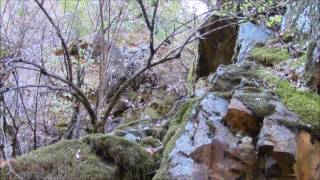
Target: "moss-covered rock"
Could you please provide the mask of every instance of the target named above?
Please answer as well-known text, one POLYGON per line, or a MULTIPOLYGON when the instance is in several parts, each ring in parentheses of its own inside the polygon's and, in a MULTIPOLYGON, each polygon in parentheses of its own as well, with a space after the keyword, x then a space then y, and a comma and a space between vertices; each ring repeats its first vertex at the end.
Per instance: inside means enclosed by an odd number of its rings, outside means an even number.
POLYGON ((126 135, 126 132, 122 130, 116 130, 115 132, 114 130, 114 135, 117 136, 122 137, 126 135))
POLYGON ((125 119, 126 122, 135 121, 139 119, 140 119, 140 118, 142 111, 140 108, 130 108, 126 110, 122 113, 122 115, 125 119))
POLYGON ((60 119, 54 126, 58 131, 60 134, 63 134, 67 131, 68 127, 68 122, 64 119, 60 119))
POLYGON ((272 66, 276 64, 280 63, 280 62, 290 58, 290 57, 286 49, 280 49, 264 47, 254 47, 251 51, 249 57, 250 60, 256 61, 266 66, 272 66))
POLYGON ((101 136, 93 137, 90 143, 91 151, 94 152, 104 160, 111 163, 116 164, 120 179, 149 179, 147 175, 150 175, 153 170, 154 166, 154 162, 151 155, 148 154, 142 147, 123 138, 114 136, 102 135, 101 136))
POLYGON ((269 86, 274 88, 274 92, 279 96, 281 100, 288 108, 290 110, 298 114, 301 119, 301 123, 309 125, 313 132, 320 132, 320 96, 313 92, 309 91, 301 91, 291 86, 289 82, 281 79, 273 74, 273 73, 264 68, 260 68, 257 73, 260 77, 267 80, 269 86))
POLYGON ((219 91, 215 91, 214 94, 215 95, 222 98, 227 99, 228 99, 228 100, 232 98, 233 94, 231 91, 225 91, 227 92, 219 91))
POLYGON ((180 106, 180 107, 177 113, 174 117, 170 122, 170 125, 168 130, 163 140, 164 149, 162 154, 162 158, 160 167, 157 171, 156 175, 152 178, 155 180, 161 180, 166 179, 168 178, 166 173, 168 168, 169 154, 174 147, 177 139, 183 131, 188 119, 191 115, 193 110, 199 105, 199 100, 197 99, 190 99, 180 106))
POLYGON ((243 86, 243 80, 249 80, 255 78, 255 67, 254 63, 245 63, 243 64, 234 64, 226 66, 224 65, 220 65, 213 77, 210 81, 212 85, 210 89, 210 91, 219 91, 224 92, 231 91, 238 88, 239 86, 243 86))
POLYGON ((139 145, 128 141, 122 138, 118 137, 100 134, 96 134, 85 137, 81 140, 65 140, 61 141, 56 144, 41 148, 19 157, 11 163, 11 168, 15 171, 10 171, 8 166, 2 167, 0 176, 2 179, 81 179, 152 179, 147 175, 154 169, 154 162, 151 156, 139 145))
POLYGON ((8 174, 9 170, 7 166, 1 169, 1 179, 21 179, 17 176, 15 174, 19 175, 23 179, 91 179, 111 179, 116 178, 117 167, 111 164, 107 164, 100 160, 100 158, 90 151, 90 147, 86 143, 76 140, 68 140, 66 141, 62 141, 56 144, 36 150, 17 158, 12 164, 12 169, 15 171, 8 174), (79 150, 83 156, 86 157, 85 160, 77 160, 76 155, 79 150))
POLYGON ((160 140, 155 138, 151 136, 148 136, 148 137, 141 139, 140 143, 142 146, 146 146, 148 147, 150 146, 154 148, 157 147, 161 146, 161 144, 160 140))
POLYGON ((140 118, 160 118, 161 116, 159 112, 155 109, 151 107, 147 107, 142 115, 143 117, 140 118))
POLYGON ((249 87, 247 87, 240 90, 236 91, 234 97, 239 99, 244 103, 246 107, 252 110, 254 116, 258 118, 262 118, 269 115, 273 112, 275 108, 273 104, 269 101, 274 100, 276 100, 276 98, 272 93, 272 92, 265 90, 261 88, 249 87))
POLYGON ((151 120, 145 119, 147 120, 143 120, 129 121, 124 123, 120 125, 116 128, 114 129, 116 130, 120 130, 130 127, 132 127, 138 124, 145 123, 147 123, 151 120))

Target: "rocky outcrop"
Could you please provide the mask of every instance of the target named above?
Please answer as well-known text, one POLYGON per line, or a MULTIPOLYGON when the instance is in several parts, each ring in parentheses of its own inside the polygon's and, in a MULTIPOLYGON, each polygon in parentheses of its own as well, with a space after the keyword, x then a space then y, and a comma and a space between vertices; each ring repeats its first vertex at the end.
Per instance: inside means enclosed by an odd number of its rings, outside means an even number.
POLYGON ((292 1, 288 4, 286 14, 285 13, 284 19, 282 23, 282 31, 293 31, 297 40, 310 40, 310 38, 315 39, 319 39, 320 35, 319 32, 320 14, 320 10, 319 1, 317 0, 303 0, 299 1, 292 1))
POLYGON ((319 163, 320 159, 320 142, 313 138, 308 132, 304 131, 301 131, 297 136, 297 151, 296 158, 295 171, 297 175, 301 179, 305 180, 310 179, 319 179, 320 173, 319 163))
POLYGON ((296 134, 286 127, 280 125, 280 121, 289 121, 294 122, 298 121, 297 115, 289 111, 280 103, 276 101, 273 101, 274 106, 274 111, 271 115, 267 116, 263 119, 262 127, 258 136, 258 140, 256 145, 258 154, 260 158, 260 164, 263 163, 265 175, 268 177, 286 178, 288 179, 293 178, 297 178, 294 171, 293 166, 295 162, 296 150, 296 134))
POLYGON ((252 22, 246 22, 248 23, 243 23, 239 25, 239 31, 235 50, 235 54, 233 57, 233 62, 240 62, 244 61, 247 57, 248 56, 248 52, 253 48, 255 44, 260 43, 265 43, 270 37, 272 33, 271 30, 267 29, 264 25, 251 23, 252 22))
POLYGON ((295 42, 297 42, 302 46, 307 49, 307 61, 305 71, 305 77, 309 85, 319 93, 320 85, 320 32, 319 28, 320 24, 320 2, 317 0, 303 0, 299 1, 294 1, 288 5, 287 11, 282 24, 282 29, 283 33, 293 33, 295 38, 295 42))
POLYGON ((270 92, 261 88, 251 87, 246 85, 240 89, 235 91, 232 99, 228 108, 228 112, 225 119, 226 123, 228 126, 252 137, 254 137, 259 133, 261 126, 263 122, 263 118, 273 113, 275 108, 271 101, 277 98, 270 92))
POLYGON ((199 103, 195 103, 190 113, 180 116, 185 118, 179 126, 179 130, 175 129, 176 134, 164 142, 164 152, 161 167, 153 179, 175 179, 179 180, 192 179, 202 180, 213 179, 303 179, 319 179, 318 169, 320 162, 318 158, 318 140, 312 139, 308 132, 306 137, 298 131, 294 131, 282 122, 295 123, 300 121, 299 117, 284 106, 273 92, 266 89, 264 85, 255 74, 256 68, 252 63, 237 64, 219 67, 217 73, 205 79, 201 78, 202 84, 197 86, 196 93, 199 103), (309 162, 302 159, 304 155, 314 159, 309 162), (225 96, 226 92, 232 95, 225 96), (304 148, 302 144, 309 145, 304 148))
POLYGON ((305 75, 304 75, 309 86, 310 86, 318 92, 319 95, 320 93, 320 38, 319 41, 317 43, 313 41, 311 42, 310 43, 307 50, 306 58, 307 60, 305 68, 305 75))
POLYGON ((232 98, 230 103, 228 107, 228 110, 226 118, 226 125, 227 125, 233 129, 239 130, 240 132, 249 134, 253 136, 260 132, 259 131, 261 126, 261 121, 254 117, 252 111, 245 106, 241 101, 236 98, 232 98))
POLYGON ((200 35, 204 37, 200 39, 199 44, 199 56, 196 73, 198 77, 206 76, 215 71, 220 64, 231 64, 232 62, 231 60, 234 54, 234 48, 236 43, 238 30, 238 26, 235 19, 231 17, 225 17, 213 15, 209 18, 205 22, 200 30, 200 35))

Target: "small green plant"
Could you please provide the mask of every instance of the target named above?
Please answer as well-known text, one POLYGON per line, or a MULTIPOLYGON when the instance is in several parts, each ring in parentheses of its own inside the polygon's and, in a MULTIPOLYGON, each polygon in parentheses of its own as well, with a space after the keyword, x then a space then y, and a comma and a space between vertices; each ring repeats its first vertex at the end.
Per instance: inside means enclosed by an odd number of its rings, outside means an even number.
POLYGON ((277 15, 269 17, 266 23, 267 27, 272 28, 279 27, 282 21, 283 16, 281 15, 277 15))
POLYGON ((240 8, 241 12, 246 13, 250 11, 250 10, 257 9, 255 10, 259 13, 263 12, 269 7, 273 6, 275 2, 274 0, 269 0, 265 1, 259 0, 254 1, 252 0, 245 0, 240 3, 240 8))

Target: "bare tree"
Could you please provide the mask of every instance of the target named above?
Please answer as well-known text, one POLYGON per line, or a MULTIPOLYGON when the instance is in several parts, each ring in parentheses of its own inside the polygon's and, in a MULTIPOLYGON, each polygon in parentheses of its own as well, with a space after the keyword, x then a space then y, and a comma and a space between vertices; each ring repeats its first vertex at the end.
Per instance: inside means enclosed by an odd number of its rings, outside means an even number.
MULTIPOLYGON (((46 17, 58 39, 61 46, 63 58, 63 64, 61 70, 65 75, 63 76, 51 69, 47 67, 43 61, 49 61, 41 54, 38 62, 18 56, 10 57, 5 58, 2 62, 6 67, 0 71, 12 72, 17 69, 32 71, 37 74, 37 81, 32 84, 20 84, 16 75, 12 75, 16 80, 15 87, 0 87, 0 96, 7 92, 15 92, 23 111, 26 116, 26 120, 33 133, 33 149, 37 148, 39 143, 37 137, 39 129, 37 112, 39 108, 39 101, 41 98, 41 89, 47 89, 53 92, 64 92, 69 93, 74 96, 71 101, 73 104, 72 115, 64 135, 65 138, 71 138, 76 124, 79 119, 79 115, 82 105, 88 112, 90 119, 90 123, 92 127, 91 132, 103 132, 105 128, 106 123, 123 92, 140 76, 149 70, 161 64, 180 58, 182 53, 188 45, 194 42, 200 38, 204 38, 210 33, 248 20, 251 17, 241 17, 236 13, 229 13, 230 16, 223 18, 213 22, 222 21, 228 18, 237 18, 237 22, 215 28, 203 34, 199 34, 199 29, 204 27, 204 25, 194 25, 196 20, 209 16, 214 9, 203 14, 192 17, 184 22, 177 22, 172 31, 167 33, 165 37, 161 40, 156 39, 157 26, 161 1, 156 0, 151 3, 140 0, 136 1, 148 33, 148 40, 149 54, 145 61, 144 66, 122 83, 116 87, 114 93, 108 101, 106 95, 106 90, 110 89, 109 81, 113 80, 105 74, 110 70, 111 57, 112 51, 118 31, 120 31, 126 8, 124 4, 117 13, 113 11, 112 6, 115 2, 110 0, 99 0, 96 21, 96 30, 97 43, 93 45, 92 50, 101 49, 97 60, 99 63, 99 81, 96 101, 91 101, 83 88, 85 76, 85 68, 81 66, 81 61, 85 58, 81 51, 83 50, 80 44, 68 42, 69 36, 65 35, 57 20, 44 5, 45 1, 33 0, 42 14, 46 17), (34 114, 30 113, 22 95, 22 89, 35 88, 34 114), (168 45, 168 41, 182 34, 186 34, 179 44, 173 46, 164 54, 160 53, 161 49, 168 45), (102 109, 107 103, 107 108, 103 113, 102 109)), ((21 130, 18 124, 13 124, 20 121, 18 119, 4 101, 2 111, 12 122, 10 126, 12 130, 12 137, 17 142, 17 134, 21 130)), ((72 29, 73 19, 77 15, 73 14, 69 29, 72 29)), ((236 4, 228 5, 223 9, 229 8, 232 9, 236 4)), ((15 154, 19 154, 17 145, 17 150, 15 154)), ((21 45, 23 40, 20 40, 21 45)))

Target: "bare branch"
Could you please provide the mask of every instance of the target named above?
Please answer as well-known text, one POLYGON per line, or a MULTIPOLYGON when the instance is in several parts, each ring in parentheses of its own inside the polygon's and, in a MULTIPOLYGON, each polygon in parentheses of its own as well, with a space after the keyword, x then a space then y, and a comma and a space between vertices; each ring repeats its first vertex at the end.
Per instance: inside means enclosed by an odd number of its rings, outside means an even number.
POLYGON ((46 76, 60 81, 64 83, 75 92, 76 97, 79 98, 82 103, 88 112, 90 116, 91 120, 91 123, 94 128, 94 132, 96 128, 96 115, 87 97, 83 91, 76 85, 69 81, 55 74, 53 74, 49 72, 43 67, 35 63, 27 61, 25 61, 20 58, 14 58, 12 59, 8 59, 6 63, 20 63, 30 65, 36 68, 38 68, 37 71, 46 76))
POLYGON ((37 0, 34 0, 34 1, 39 7, 45 15, 49 21, 56 31, 56 33, 61 42, 62 47, 64 51, 65 59, 65 67, 67 72, 67 79, 71 82, 73 81, 72 74, 72 63, 70 55, 68 51, 68 48, 64 38, 63 37, 61 32, 59 28, 55 23, 51 17, 48 13, 44 8, 43 5, 43 0, 41 3, 37 0))

